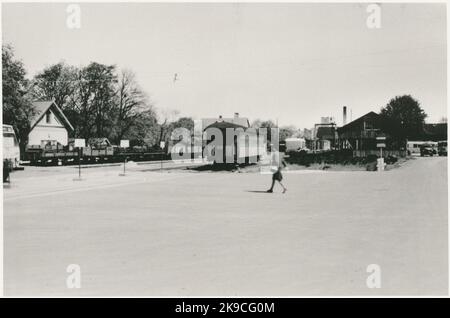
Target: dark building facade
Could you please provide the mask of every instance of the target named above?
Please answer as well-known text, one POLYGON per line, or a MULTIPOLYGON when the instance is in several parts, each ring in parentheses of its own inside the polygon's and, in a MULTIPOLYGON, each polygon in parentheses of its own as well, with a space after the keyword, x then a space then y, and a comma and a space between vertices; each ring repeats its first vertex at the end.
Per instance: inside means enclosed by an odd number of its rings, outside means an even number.
MULTIPOLYGON (((210 149, 211 151, 211 157, 217 159, 216 155, 218 151, 221 156, 221 163, 237 163, 241 161, 248 162, 250 157, 259 157, 259 153, 258 144, 251 146, 247 143, 237 142, 241 138, 245 138, 250 133, 247 129, 251 127, 248 119, 244 117, 240 117, 238 113, 235 113, 234 117, 230 118, 224 118, 220 115, 219 118, 210 118, 202 120, 203 129, 205 133, 205 139, 204 147, 215 141, 214 147, 210 149), (208 129, 213 128, 221 130, 222 140, 217 140, 213 130, 208 129), (227 129, 235 129, 235 135, 230 139, 227 138, 227 129), (227 162, 227 154, 233 157, 233 162, 227 162), (226 152, 231 150, 230 155, 226 152)), ((257 141, 257 136, 255 133, 254 137, 257 141)))
POLYGON ((447 140, 447 123, 437 123, 435 124, 424 124, 423 131, 423 135, 421 139, 425 141, 443 141, 447 140))
POLYGON ((323 150, 328 150, 335 149, 337 140, 336 125, 334 124, 330 124, 328 125, 323 125, 316 127, 316 136, 314 149, 323 150))
POLYGON ((383 136, 387 138, 385 142, 388 149, 390 147, 391 141, 388 134, 383 130, 384 123, 379 114, 372 111, 345 125, 337 129, 338 133, 338 141, 340 149, 367 150, 377 150, 377 137, 383 136))

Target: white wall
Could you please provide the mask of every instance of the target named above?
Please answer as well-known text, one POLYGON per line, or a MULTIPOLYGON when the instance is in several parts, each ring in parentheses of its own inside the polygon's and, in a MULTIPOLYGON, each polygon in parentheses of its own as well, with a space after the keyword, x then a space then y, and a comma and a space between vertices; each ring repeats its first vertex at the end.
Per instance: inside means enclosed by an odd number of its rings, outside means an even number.
POLYGON ((57 120, 56 116, 52 113, 50 117, 50 121, 48 124, 46 121, 46 115, 44 115, 38 123, 29 134, 29 138, 28 145, 33 145, 40 146, 42 141, 55 140, 63 145, 68 145, 68 133, 65 127, 57 120))
POLYGON ((46 140, 55 140, 63 145, 68 145, 68 135, 67 130, 63 127, 50 127, 48 126, 44 127, 40 126, 36 126, 29 135, 28 145, 41 145, 41 141, 46 140))

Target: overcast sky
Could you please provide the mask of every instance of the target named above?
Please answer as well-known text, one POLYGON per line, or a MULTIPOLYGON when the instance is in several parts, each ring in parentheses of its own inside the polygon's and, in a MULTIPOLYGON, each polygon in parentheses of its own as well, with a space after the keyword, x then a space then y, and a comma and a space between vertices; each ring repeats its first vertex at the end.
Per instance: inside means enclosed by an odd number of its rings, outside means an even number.
POLYGON ((66 25, 66 4, 2 4, 2 27, 3 41, 12 44, 18 57, 23 61, 30 77, 49 65, 63 60, 72 65, 85 65, 92 61, 133 69, 139 82, 158 108, 178 109, 181 113, 195 118, 223 116, 232 116, 235 111, 253 121, 257 118, 278 120, 280 125, 292 124, 302 128, 310 128, 324 116, 335 116, 338 124, 342 124, 342 106, 346 105, 352 110, 353 120, 371 110, 377 111, 396 95, 409 94, 418 99, 429 116, 428 122, 436 121, 446 114, 446 9, 444 4, 382 4, 381 29, 369 29, 366 24, 367 4, 81 4, 81 29, 69 29, 66 25), (179 80, 172 81, 176 72, 179 80))

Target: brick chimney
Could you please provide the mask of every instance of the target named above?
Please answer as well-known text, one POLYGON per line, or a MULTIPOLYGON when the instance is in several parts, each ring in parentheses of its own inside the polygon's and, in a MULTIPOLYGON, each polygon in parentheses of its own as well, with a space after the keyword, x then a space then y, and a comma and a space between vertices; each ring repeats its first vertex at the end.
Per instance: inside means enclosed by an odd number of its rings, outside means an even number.
POLYGON ((347 123, 347 106, 343 106, 343 125, 346 125, 347 123))

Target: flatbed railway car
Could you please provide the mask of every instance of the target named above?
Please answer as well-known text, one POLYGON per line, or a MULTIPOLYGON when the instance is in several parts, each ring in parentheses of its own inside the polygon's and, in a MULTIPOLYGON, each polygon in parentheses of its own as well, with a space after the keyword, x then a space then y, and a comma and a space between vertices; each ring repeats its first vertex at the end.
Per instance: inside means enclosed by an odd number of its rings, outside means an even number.
POLYGON ((125 160, 132 161, 146 161, 165 160, 168 158, 167 153, 159 149, 147 147, 137 147, 123 148, 111 145, 106 138, 101 138, 104 142, 98 142, 98 137, 96 141, 89 140, 87 147, 77 148, 73 147, 73 141, 69 141, 69 145, 65 146, 58 144, 47 144, 43 146, 38 146, 28 147, 26 151, 27 158, 30 162, 30 165, 41 166, 69 165, 74 164, 96 164, 122 162, 125 160))

